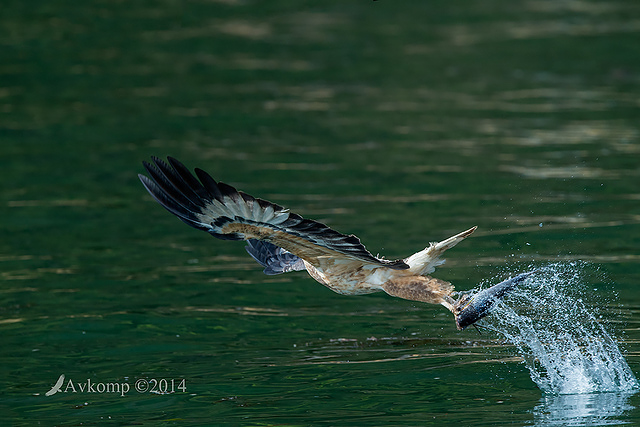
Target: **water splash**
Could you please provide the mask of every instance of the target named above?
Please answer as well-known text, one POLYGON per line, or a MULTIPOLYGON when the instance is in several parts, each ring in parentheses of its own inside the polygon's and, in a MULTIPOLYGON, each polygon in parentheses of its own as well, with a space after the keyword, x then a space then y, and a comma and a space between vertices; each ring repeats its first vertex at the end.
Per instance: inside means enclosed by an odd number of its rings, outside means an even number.
POLYGON ((587 305, 581 296, 586 294, 583 276, 586 264, 574 262, 570 263, 553 264, 539 268, 540 272, 530 277, 513 292, 506 301, 496 305, 491 315, 483 321, 483 325, 502 335, 517 348, 523 358, 532 379, 543 392, 558 395, 636 391, 639 385, 613 337, 596 317, 596 308, 587 305))

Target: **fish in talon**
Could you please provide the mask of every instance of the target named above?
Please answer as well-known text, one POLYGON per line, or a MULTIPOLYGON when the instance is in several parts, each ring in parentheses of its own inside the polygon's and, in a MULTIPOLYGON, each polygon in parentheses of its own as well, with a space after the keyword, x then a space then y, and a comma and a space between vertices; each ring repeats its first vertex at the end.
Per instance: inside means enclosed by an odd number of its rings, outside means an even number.
POLYGON ((454 305, 454 311, 453 311, 458 329, 461 330, 473 324, 490 313, 493 306, 507 294, 531 275, 537 272, 537 270, 520 274, 479 292, 471 295, 463 295, 454 305))

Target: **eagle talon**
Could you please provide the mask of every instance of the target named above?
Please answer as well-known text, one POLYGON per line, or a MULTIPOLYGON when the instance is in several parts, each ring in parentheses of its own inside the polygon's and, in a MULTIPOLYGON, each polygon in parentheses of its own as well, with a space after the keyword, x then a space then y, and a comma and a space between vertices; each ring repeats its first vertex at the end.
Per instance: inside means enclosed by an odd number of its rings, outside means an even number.
POLYGON ((489 314, 494 305, 505 295, 532 274, 537 272, 537 270, 523 273, 472 295, 464 295, 454 304, 453 311, 455 317, 457 328, 461 330, 474 323, 489 314))

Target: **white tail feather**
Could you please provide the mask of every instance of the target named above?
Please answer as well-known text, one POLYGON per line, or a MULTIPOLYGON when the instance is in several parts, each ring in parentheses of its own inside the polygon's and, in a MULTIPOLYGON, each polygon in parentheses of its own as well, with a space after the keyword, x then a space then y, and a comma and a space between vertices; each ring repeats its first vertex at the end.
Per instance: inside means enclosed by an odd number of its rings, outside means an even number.
POLYGON ((436 267, 444 263, 446 261, 439 257, 447 250, 453 247, 458 243, 473 233, 477 227, 474 227, 467 230, 438 243, 432 243, 425 249, 412 255, 404 260, 410 267, 409 271, 418 275, 426 275, 432 273, 436 267))

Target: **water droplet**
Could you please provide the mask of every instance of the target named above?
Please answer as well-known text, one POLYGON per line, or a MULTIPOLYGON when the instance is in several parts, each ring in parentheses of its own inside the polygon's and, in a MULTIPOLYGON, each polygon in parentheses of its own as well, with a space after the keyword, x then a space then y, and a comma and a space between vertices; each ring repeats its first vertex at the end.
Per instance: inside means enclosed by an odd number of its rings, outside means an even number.
POLYGON ((532 379, 540 389, 547 393, 563 395, 591 393, 636 391, 639 387, 638 382, 619 349, 616 340, 599 320, 594 309, 589 307, 590 301, 583 302, 585 286, 581 278, 582 264, 573 262, 551 264, 540 269, 541 273, 523 283, 504 303, 496 306, 492 315, 484 319, 485 323, 513 344, 523 358, 532 379))

